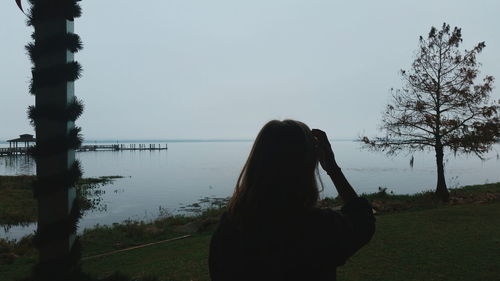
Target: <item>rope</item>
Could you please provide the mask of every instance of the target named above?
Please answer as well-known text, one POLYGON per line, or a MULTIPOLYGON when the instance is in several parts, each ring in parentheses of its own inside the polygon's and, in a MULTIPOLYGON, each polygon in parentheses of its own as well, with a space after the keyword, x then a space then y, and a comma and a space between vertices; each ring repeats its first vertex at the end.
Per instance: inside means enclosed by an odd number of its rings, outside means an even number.
POLYGON ((82 258, 82 261, 110 255, 113 254, 132 250, 146 247, 162 243, 164 243, 179 240, 187 238, 193 236, 191 235, 186 235, 182 236, 169 239, 159 241, 145 244, 127 248, 113 251, 105 253, 82 258))

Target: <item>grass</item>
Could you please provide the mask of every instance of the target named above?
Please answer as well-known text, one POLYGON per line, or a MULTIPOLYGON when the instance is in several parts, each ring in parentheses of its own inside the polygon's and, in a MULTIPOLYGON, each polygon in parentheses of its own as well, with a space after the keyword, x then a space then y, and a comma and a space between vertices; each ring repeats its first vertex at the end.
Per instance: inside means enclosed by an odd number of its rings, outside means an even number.
POLYGON ((140 278, 151 275, 159 277, 162 280, 209 280, 207 259, 208 255, 208 246, 211 235, 208 233, 197 235, 193 237, 168 243, 155 245, 155 246, 143 248, 92 260, 88 260, 83 263, 83 270, 88 273, 95 276, 104 277, 108 276, 115 272, 117 269, 122 273, 135 278, 140 278))
MULTIPOLYGON (((382 280, 386 281, 397 280, 454 280, 458 281, 489 280, 500 280, 500 217, 500 201, 495 203, 458 205, 434 209, 387 214, 377 218, 377 231, 372 241, 339 269, 339 280, 353 281, 362 280, 382 280)), ((117 270, 134 278, 138 278, 150 275, 158 276, 162 280, 209 280, 207 262, 210 233, 204 233, 183 240, 162 244, 96 259, 85 261, 82 268, 93 275, 103 277, 110 275, 117 270)))
MULTIPOLYGON (((22 176, 0 176, 0 225, 19 225, 28 224, 37 220, 37 202, 33 195, 31 187, 36 176, 20 175, 22 176)), ((97 178, 84 178, 79 181, 77 185, 77 189, 81 194, 83 210, 98 209, 103 207, 99 196, 103 191, 99 187, 112 183, 114 179, 122 177, 120 176, 106 176, 97 178)))
MULTIPOLYGON (((486 280, 490 281, 500 280, 500 195, 500 183, 465 187, 451 190, 452 199, 449 204, 443 204, 433 199, 431 193, 423 193, 415 195, 390 195, 382 189, 377 193, 366 196, 374 203, 378 202, 377 231, 371 242, 348 261, 338 272, 339 280, 355 281, 360 280, 384 281, 401 280, 486 280)), ((131 246, 179 236, 186 225, 194 225, 193 237, 83 261, 84 271, 98 277, 107 277, 118 271, 133 278, 142 278, 148 276, 156 276, 163 280, 209 280, 207 260, 209 243, 214 223, 223 209, 209 209, 195 217, 175 216, 168 216, 149 223, 131 221, 111 226, 101 226, 84 232, 82 239, 85 257, 131 246)), ((3 263, 0 258, 0 277, 7 281, 20 277, 27 276, 35 259, 28 239, 23 243, 12 243, 7 246, 0 244, 0 257, 4 254, 20 256, 3 263)), ((333 206, 339 203, 336 199, 329 199, 321 203, 326 206, 333 206)))
POLYGON ((500 201, 495 203, 462 205, 426 210, 390 214, 378 217, 377 222, 377 231, 372 241, 339 270, 339 280, 382 280, 386 281, 395 280, 453 280, 457 281, 490 280, 500 280, 500 217, 500 201))
MULTIPOLYGON (((456 205, 470 203, 480 203, 494 201, 500 199, 500 183, 491 183, 493 184, 472 185, 449 189, 450 195, 450 202, 444 203, 436 198, 433 191, 427 191, 414 194, 396 194, 388 193, 386 188, 380 187, 378 192, 369 194, 361 194, 371 202, 375 210, 380 214, 385 214, 393 212, 423 210, 452 205, 456 205)), ((323 207, 336 207, 341 206, 342 202, 337 198, 326 198, 319 203, 323 207)))
MULTIPOLYGON (((500 220, 500 201, 495 203, 458 205, 434 209, 387 214, 377 218, 377 231, 372 241, 339 269, 339 280, 353 281, 362 280, 382 280, 386 281, 397 280, 454 280, 458 281, 489 280, 500 280, 500 220)), ((127 275, 138 278, 147 275, 154 275, 163 280, 209 280, 207 261, 210 232, 187 239, 113 255, 108 257, 85 261, 83 267, 86 272, 102 277, 108 276, 117 269, 127 275)))
POLYGON ((34 177, 32 176, 0 176, 0 224, 9 225, 21 224, 36 221, 37 211, 37 205, 36 201, 33 197, 33 193, 30 187, 34 177))

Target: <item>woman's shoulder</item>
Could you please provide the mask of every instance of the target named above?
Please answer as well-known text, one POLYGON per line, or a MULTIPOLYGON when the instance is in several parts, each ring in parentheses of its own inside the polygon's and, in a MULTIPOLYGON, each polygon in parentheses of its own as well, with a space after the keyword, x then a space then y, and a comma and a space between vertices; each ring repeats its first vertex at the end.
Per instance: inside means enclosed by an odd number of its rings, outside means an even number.
POLYGON ((311 209, 308 213, 309 216, 314 217, 324 218, 341 217, 342 215, 361 212, 366 213, 372 214, 372 207, 370 203, 366 198, 362 197, 358 197, 341 206, 336 207, 338 208, 322 208, 316 207, 311 209))
POLYGON ((234 236, 238 235, 241 231, 239 224, 232 218, 227 210, 220 215, 218 224, 213 234, 213 236, 224 236, 226 240, 229 236, 234 236))
POLYGON ((309 210, 309 211, 305 213, 305 217, 304 215, 306 221, 314 221, 333 220, 338 219, 341 215, 338 211, 331 208, 318 207, 314 207, 309 210))
POLYGON ((229 217, 229 215, 228 211, 224 211, 220 216, 219 219, 218 226, 216 230, 219 230, 221 227, 226 228, 234 228, 235 226, 233 222, 229 217))

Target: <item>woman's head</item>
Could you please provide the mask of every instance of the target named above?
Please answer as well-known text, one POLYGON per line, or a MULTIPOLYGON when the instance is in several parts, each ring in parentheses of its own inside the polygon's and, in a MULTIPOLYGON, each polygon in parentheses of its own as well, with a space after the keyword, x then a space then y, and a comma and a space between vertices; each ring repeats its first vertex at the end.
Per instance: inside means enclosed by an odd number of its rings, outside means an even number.
POLYGON ((318 198, 318 191, 315 174, 318 162, 315 151, 314 138, 308 126, 301 122, 290 120, 279 121, 274 120, 267 123, 258 134, 246 163, 240 175, 233 195, 229 203, 229 216, 237 220, 242 220, 264 216, 269 217, 299 213, 314 206, 318 198))

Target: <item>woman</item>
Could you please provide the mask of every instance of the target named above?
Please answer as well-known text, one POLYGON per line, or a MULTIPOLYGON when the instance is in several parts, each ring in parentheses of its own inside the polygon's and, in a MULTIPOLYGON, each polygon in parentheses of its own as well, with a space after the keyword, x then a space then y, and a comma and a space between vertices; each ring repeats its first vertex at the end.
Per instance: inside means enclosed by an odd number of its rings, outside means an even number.
POLYGON ((264 280, 303 280, 307 281, 322 280, 336 280, 336 267, 344 264, 346 260, 370 240, 374 233, 375 221, 371 207, 367 200, 357 196, 335 161, 334 155, 326 135, 323 131, 315 129, 311 130, 303 123, 292 120, 278 121, 274 120, 267 123, 258 134, 248 159, 238 179, 234 193, 228 205, 228 210, 222 215, 220 223, 211 240, 209 260, 210 275, 213 281, 264 280), (344 205, 340 213, 327 209, 317 208, 318 194, 316 179, 318 161, 331 178, 344 205))

